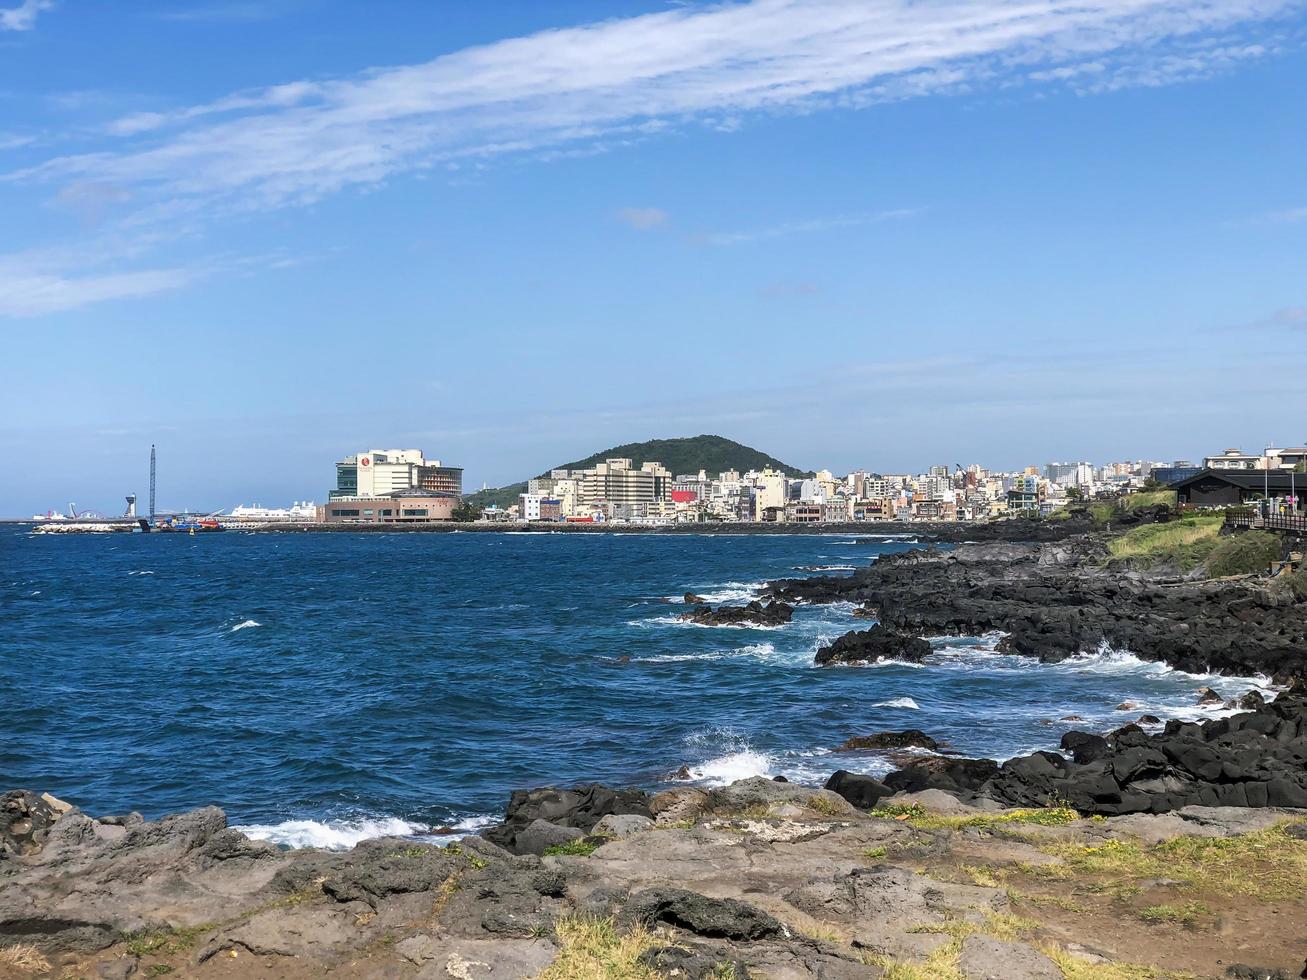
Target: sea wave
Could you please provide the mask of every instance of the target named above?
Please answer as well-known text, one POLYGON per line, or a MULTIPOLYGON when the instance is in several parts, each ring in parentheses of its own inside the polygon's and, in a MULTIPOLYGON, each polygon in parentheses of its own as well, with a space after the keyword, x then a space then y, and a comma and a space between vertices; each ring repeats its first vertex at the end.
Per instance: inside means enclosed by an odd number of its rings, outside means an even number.
POLYGON ((260 627, 262 624, 252 619, 248 619, 237 624, 231 627, 229 632, 234 633, 246 629, 260 627))
POLYGON ((775 656, 777 652, 773 643, 764 642, 731 649, 703 651, 683 654, 659 654, 640 657, 639 663, 669 663, 693 661, 712 661, 748 657, 759 659, 769 659, 775 656))
POLYGON ((872 707, 898 708, 916 710, 920 710, 920 707, 914 699, 910 697, 900 697, 886 701, 874 703, 872 707))
POLYGON ((337 851, 349 850, 362 841, 384 837, 403 837, 441 844, 466 836, 499 822, 499 818, 488 815, 474 815, 448 825, 452 833, 434 833, 430 825, 417 823, 396 817, 363 817, 322 821, 309 819, 289 820, 274 824, 239 825, 234 828, 254 840, 268 841, 278 846, 291 849, 314 848, 337 851))
POLYGON ((773 773, 773 759, 769 754, 756 749, 747 736, 731 728, 714 728, 700 730, 689 734, 682 740, 690 756, 699 756, 701 760, 687 765, 690 781, 712 786, 722 786, 738 780, 756 776, 772 777, 773 773))
POLYGON ((692 780, 712 786, 723 786, 739 780, 756 776, 771 777, 773 773, 773 761, 770 755, 750 749, 746 749, 711 759, 688 767, 692 780))
MULTIPOLYGON (((748 582, 730 581, 711 585, 704 590, 694 589, 688 590, 707 603, 723 603, 749 601, 757 597, 757 593, 768 584, 764 581, 748 582)), ((676 601, 683 601, 683 597, 678 597, 676 601)))
POLYGON ((784 625, 766 625, 751 623, 710 624, 681 619, 680 616, 660 616, 642 619, 630 620, 627 625, 639 628, 651 628, 655 626, 666 626, 689 627, 708 629, 724 629, 777 630, 783 629, 784 625))
POLYGON ((382 837, 412 837, 429 832, 429 826, 414 823, 395 817, 382 817, 324 821, 306 819, 285 821, 277 824, 259 824, 238 826, 234 828, 254 840, 268 841, 282 847, 293 848, 311 847, 332 850, 347 850, 364 840, 382 837))

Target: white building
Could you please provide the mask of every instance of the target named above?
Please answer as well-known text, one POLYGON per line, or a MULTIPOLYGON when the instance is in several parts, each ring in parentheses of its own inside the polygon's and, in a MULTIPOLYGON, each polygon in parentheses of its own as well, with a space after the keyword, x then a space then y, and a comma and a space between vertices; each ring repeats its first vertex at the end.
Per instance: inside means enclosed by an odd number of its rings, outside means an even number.
POLYGON ((436 494, 460 495, 462 491, 462 468, 443 466, 439 460, 426 460, 419 449, 373 449, 354 454, 336 463, 337 487, 328 494, 331 499, 347 497, 379 497, 406 490, 419 489, 436 494))

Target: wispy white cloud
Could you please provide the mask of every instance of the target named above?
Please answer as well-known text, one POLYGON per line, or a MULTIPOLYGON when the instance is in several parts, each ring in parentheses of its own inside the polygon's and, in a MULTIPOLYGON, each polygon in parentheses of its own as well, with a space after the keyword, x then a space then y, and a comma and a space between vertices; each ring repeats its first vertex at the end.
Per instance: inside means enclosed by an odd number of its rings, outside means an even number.
POLYGON ((1270 221, 1278 223, 1294 223, 1303 221, 1307 221, 1307 206, 1286 209, 1270 213, 1267 217, 1270 221))
POLYGON ((752 230, 712 233, 700 236, 696 240, 712 246, 728 246, 767 240, 799 234, 808 234, 841 228, 861 226, 908 218, 920 214, 923 209, 915 208, 903 208, 869 213, 852 214, 788 223, 752 230))
POLYGON ((78 309, 107 300, 143 297, 180 288, 196 279, 194 271, 178 268, 143 269, 100 273, 60 273, 46 268, 9 263, 0 260, 0 317, 30 317, 78 309))
POLYGON ((896 0, 756 0, 685 8, 515 38, 456 52, 421 64, 383 68, 336 80, 292 82, 174 111, 137 114, 118 119, 109 130, 127 141, 98 152, 52 159, 9 179, 86 179, 147 188, 161 195, 258 208, 313 201, 348 187, 375 184, 395 175, 452 160, 553 149, 597 140, 642 124, 736 126, 759 112, 845 106, 995 85, 1055 84, 1092 74, 1099 89, 1128 84, 1158 84, 1258 54, 1258 45, 1230 35, 1295 6, 1298 0, 939 0, 930 4, 896 0))
MULTIPOLYGON (((92 225, 111 210, 127 228, 164 228, 230 213, 308 204, 348 189, 369 189, 404 173, 473 173, 491 159, 510 155, 540 161, 605 152, 693 126, 731 132, 768 113, 855 109, 887 101, 947 94, 1059 86, 1087 92, 1197 78, 1269 52, 1266 22, 1299 6, 1303 0, 756 0, 679 6, 662 12, 517 37, 444 55, 423 63, 377 68, 346 77, 292 81, 175 109, 125 114, 103 125, 95 151, 54 157, 0 177, 9 186, 53 185, 57 199, 86 211, 92 225)), ((0 286, 17 286, 0 304, 0 313, 23 315, 178 287, 195 277, 160 260, 86 270, 59 263, 39 269, 29 256, 16 266, 0 257, 0 286)), ((723 246, 905 217, 911 211, 843 216, 707 236, 708 243, 723 246)), ((29 0, 0 14, 6 29, 28 29, 53 0, 29 0)), ((631 208, 617 216, 635 227, 652 228, 667 220, 656 208, 631 208)), ((214 0, 205 15, 242 16, 254 10, 241 0, 214 0)), ((64 93, 83 108, 96 93, 64 93)))
POLYGON ((23 31, 31 30, 35 27, 37 18, 41 12, 52 9, 55 5, 55 0, 25 0, 16 8, 0 8, 0 30, 23 31))
POLYGON ((657 208, 635 208, 627 207, 619 210, 616 215, 618 220, 637 230, 650 230, 667 224, 668 216, 666 212, 657 208))

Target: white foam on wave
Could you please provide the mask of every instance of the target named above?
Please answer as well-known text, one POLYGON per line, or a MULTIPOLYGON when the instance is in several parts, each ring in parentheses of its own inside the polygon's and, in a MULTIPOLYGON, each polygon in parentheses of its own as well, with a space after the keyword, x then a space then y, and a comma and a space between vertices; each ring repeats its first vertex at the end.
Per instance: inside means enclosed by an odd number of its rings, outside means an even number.
POLYGON ((693 780, 712 786, 724 786, 741 779, 757 776, 772 777, 772 760, 769 755, 750 749, 745 749, 740 751, 715 758, 688 767, 693 780))
POLYGON ((872 707, 896 708, 916 710, 920 710, 920 707, 914 699, 910 697, 899 697, 887 701, 874 703, 872 707))
POLYGON ((431 828, 394 817, 324 821, 308 820, 290 820, 275 824, 261 824, 238 826, 234 828, 254 840, 268 841, 282 847, 295 848, 320 848, 330 850, 347 850, 364 840, 381 837, 411 837, 426 833, 431 828))
POLYGON ((239 825, 234 828, 254 840, 266 841, 289 849, 314 848, 336 851, 349 850, 362 841, 384 837, 403 837, 441 844, 467 836, 498 822, 498 818, 487 815, 477 815, 462 819, 448 826, 454 833, 434 834, 430 825, 416 823, 395 817, 365 817, 322 821, 307 819, 289 820, 276 824, 239 825))
POLYGON ((771 756, 754 748, 748 737, 730 728, 710 728, 689 734, 682 740, 692 755, 707 756, 703 761, 688 764, 689 780, 711 786, 722 786, 738 780, 756 776, 772 777, 773 773, 773 760, 771 756))
POLYGON ((659 654, 639 658, 641 663, 668 663, 692 661, 712 661, 748 657, 759 659, 772 659, 776 653, 776 648, 772 643, 764 642, 732 649, 704 651, 682 654, 659 654))
POLYGON ((741 629, 773 631, 783 629, 785 625, 764 625, 753 623, 712 624, 700 623, 682 619, 678 616, 660 616, 628 621, 628 625, 640 628, 651 628, 655 626, 667 626, 690 627, 708 629, 741 629))
POLYGON ((1056 664, 1047 666, 1085 673, 1139 675, 1158 677, 1174 676, 1186 679, 1196 684, 1215 687, 1237 688, 1242 692, 1251 689, 1259 690, 1264 696, 1273 697, 1279 689, 1267 675, 1240 676, 1214 673, 1196 673, 1180 670, 1162 662, 1145 660, 1130 652, 1114 648, 1104 642, 1096 653, 1078 655, 1056 664))
POLYGON ((235 632, 250 628, 260 627, 262 624, 254 620, 249 619, 235 625, 230 628, 229 632, 235 632))
POLYGON ((156 573, 152 570, 139 570, 137 571, 130 571, 126 574, 130 576, 151 576, 156 573))
POLYGON ((767 585, 766 581, 750 582, 738 582, 732 581, 711 585, 705 590, 693 589, 689 590, 707 603, 723 603, 749 601, 757 597, 757 593, 767 585))

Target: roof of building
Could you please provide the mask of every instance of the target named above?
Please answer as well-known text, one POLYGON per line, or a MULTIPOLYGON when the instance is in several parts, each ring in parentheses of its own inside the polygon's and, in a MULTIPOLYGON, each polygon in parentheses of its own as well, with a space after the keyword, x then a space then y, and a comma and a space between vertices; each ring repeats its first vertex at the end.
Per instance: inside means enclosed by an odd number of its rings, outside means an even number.
POLYGON ((1288 489, 1292 483, 1296 484, 1301 483, 1307 490, 1307 474, 1297 474, 1288 469, 1258 470, 1241 470, 1205 469, 1196 474, 1169 485, 1175 488, 1182 488, 1209 478, 1213 478, 1242 489, 1261 489, 1268 486, 1277 489, 1288 489))
POLYGON ((411 488, 403 490, 397 491, 385 495, 392 499, 424 499, 452 497, 457 498, 459 494, 440 491, 429 490, 418 488, 411 488))

